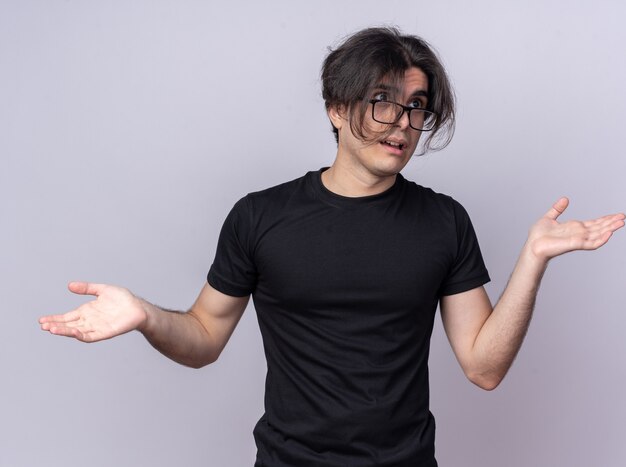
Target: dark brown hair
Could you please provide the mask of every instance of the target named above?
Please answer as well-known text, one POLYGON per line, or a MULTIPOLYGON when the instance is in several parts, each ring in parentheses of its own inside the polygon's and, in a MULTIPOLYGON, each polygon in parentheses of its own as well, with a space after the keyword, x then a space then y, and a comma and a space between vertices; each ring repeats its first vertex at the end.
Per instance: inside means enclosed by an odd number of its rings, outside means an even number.
MULTIPOLYGON (((423 135, 423 151, 443 149, 450 141, 454 132, 455 110, 454 93, 444 68, 432 48, 422 39, 416 36, 402 34, 397 28, 389 27, 364 29, 344 39, 342 43, 328 54, 322 66, 322 94, 327 110, 334 106, 350 112, 350 128, 355 135, 364 141, 369 141, 379 137, 364 129, 364 119, 373 91, 382 81, 396 83, 401 82, 406 71, 412 67, 417 67, 425 73, 428 79, 428 109, 437 115, 433 130, 423 135)), ((336 141, 338 142, 338 130, 333 126, 336 141)))

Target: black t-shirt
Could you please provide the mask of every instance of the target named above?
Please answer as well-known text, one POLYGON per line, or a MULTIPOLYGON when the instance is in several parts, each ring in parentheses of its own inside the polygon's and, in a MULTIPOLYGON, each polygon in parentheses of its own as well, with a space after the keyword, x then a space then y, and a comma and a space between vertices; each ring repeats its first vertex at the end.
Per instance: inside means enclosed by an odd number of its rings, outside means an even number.
POLYGON ((434 419, 429 410, 428 356, 435 312, 440 297, 469 290, 490 281, 469 217, 461 205, 449 197, 412 183, 398 175, 394 186, 379 195, 357 198, 342 197, 329 191, 321 183, 321 170, 295 180, 242 198, 233 208, 222 227, 215 260, 207 276, 211 286, 232 297, 252 294, 263 339, 267 365, 265 412, 253 431, 258 449, 256 467, 351 466, 437 466, 434 456, 434 419))

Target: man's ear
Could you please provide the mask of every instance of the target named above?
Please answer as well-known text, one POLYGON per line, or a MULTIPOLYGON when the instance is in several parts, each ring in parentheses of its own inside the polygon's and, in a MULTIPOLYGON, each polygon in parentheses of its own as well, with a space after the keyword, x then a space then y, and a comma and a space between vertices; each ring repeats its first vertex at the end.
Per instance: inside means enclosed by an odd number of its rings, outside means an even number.
POLYGON ((330 120, 332 124, 336 129, 340 130, 347 122, 347 113, 344 106, 332 106, 328 108, 327 113, 330 120))

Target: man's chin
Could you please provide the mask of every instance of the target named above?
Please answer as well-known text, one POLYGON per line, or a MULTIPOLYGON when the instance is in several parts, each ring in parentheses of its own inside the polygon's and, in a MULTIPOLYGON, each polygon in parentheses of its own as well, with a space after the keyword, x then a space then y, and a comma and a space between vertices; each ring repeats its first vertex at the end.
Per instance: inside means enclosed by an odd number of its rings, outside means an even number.
POLYGON ((385 177, 394 176, 401 172, 408 163, 410 158, 400 160, 392 161, 385 161, 385 163, 378 164, 373 170, 372 173, 377 176, 381 177, 385 177))

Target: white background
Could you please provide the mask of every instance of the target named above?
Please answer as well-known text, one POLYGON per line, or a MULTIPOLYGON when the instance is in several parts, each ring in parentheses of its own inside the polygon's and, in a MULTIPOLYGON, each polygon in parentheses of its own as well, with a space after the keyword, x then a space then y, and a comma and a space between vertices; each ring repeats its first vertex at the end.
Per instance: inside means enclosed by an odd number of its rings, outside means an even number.
MULTIPOLYGON (((317 1, 313 2, 91 1, 0 1, 0 295, 2 310, 0 349, 0 466, 251 466, 256 455, 251 430, 262 413, 265 364, 254 309, 250 306, 218 363, 201 370, 188 369, 162 358, 136 332, 92 346, 40 332, 38 316, 67 311, 85 301, 64 290, 69 279, 117 283, 165 307, 187 309, 203 285, 224 217, 237 199, 249 192, 277 184, 333 162, 335 145, 321 100, 319 70, 328 48, 346 35, 366 26, 393 24, 427 39, 438 50, 454 83, 459 103, 457 133, 447 150, 413 160, 403 172, 407 178, 455 197, 470 211, 493 280, 488 289, 493 301, 499 297, 530 225, 562 194, 573 200, 565 218, 587 218, 626 209, 624 150, 626 7, 616 1, 317 1)), ((508 377, 495 392, 483 392, 464 379, 437 320, 433 337, 431 363, 432 410, 437 418, 437 454, 441 467, 622 466, 626 461, 624 388, 626 384, 624 294, 626 283, 626 232, 619 232, 609 245, 594 253, 577 253, 554 260, 547 272, 527 340, 508 377)))

